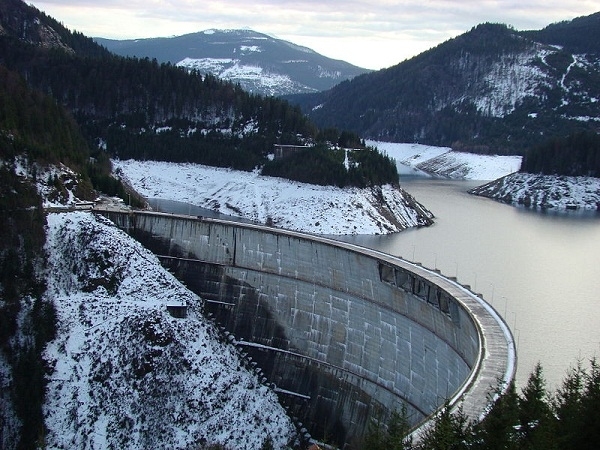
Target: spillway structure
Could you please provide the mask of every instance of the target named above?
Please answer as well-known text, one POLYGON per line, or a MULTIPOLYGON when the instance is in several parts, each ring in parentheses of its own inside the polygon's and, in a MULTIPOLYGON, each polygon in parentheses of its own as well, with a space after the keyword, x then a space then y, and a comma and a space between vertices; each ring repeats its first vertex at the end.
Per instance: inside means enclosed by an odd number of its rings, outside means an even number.
POLYGON ((289 410, 314 438, 328 441, 341 447, 361 441, 372 419, 386 421, 394 411, 404 410, 417 435, 442 406, 459 407, 471 419, 479 419, 489 406, 490 394, 507 386, 513 379, 516 368, 515 340, 504 320, 488 303, 465 287, 433 270, 381 252, 326 238, 250 224, 154 212, 125 212, 104 210, 100 212, 156 254, 169 269, 205 301, 205 309, 231 338, 232 343, 243 349, 289 410))

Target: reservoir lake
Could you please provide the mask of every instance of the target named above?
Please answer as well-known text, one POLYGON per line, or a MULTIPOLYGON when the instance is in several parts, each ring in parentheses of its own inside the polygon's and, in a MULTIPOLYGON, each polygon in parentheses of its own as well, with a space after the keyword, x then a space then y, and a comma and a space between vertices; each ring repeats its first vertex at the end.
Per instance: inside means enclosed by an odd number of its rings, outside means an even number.
POLYGON ((508 205, 489 199, 468 194, 468 190, 484 183, 480 181, 460 181, 419 178, 405 180, 400 185, 436 215, 435 225, 384 236, 346 236, 342 239, 421 263, 426 267, 438 269, 479 293, 503 316, 513 332, 517 346, 517 386, 522 388, 537 362, 541 363, 550 390, 559 387, 568 370, 580 361, 588 368, 590 358, 598 356, 600 345, 600 213, 587 211, 546 212, 508 205))

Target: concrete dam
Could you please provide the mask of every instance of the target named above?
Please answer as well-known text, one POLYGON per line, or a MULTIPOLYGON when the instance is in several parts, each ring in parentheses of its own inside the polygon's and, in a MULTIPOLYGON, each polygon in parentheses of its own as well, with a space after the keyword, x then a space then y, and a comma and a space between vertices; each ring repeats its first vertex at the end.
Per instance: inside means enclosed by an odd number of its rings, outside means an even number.
POLYGON ((205 301, 205 309, 227 333, 234 344, 243 347, 288 408, 291 416, 297 417, 314 437, 342 446, 360 440, 373 416, 385 421, 392 412, 405 408, 411 423, 417 431, 447 400, 454 407, 460 405, 467 416, 476 420, 485 412, 491 391, 513 379, 516 368, 515 344, 510 329, 494 309, 468 289, 430 269, 383 253, 330 239, 257 225, 153 212, 98 211, 159 256, 163 264, 205 301))

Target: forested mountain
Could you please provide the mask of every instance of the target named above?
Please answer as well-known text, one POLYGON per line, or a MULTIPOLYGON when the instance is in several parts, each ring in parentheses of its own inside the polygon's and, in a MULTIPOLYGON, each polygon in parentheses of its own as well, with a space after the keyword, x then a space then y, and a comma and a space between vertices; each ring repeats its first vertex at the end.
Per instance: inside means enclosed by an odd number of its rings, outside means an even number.
POLYGON ((565 51, 579 54, 584 53, 589 53, 598 55, 600 52, 600 12, 591 15, 577 18, 570 21, 564 21, 549 25, 541 30, 524 31, 520 33, 524 36, 537 42, 552 45, 557 45, 562 46, 565 51))
POLYGON ((92 181, 103 174, 104 165, 94 161, 74 120, 53 98, 34 90, 17 74, 0 66, 0 261, 0 448, 4 450, 28 450, 47 448, 216 448, 208 444, 221 441, 227 448, 260 448, 264 440, 279 448, 296 437, 295 427, 271 389, 261 383, 251 364, 201 315, 201 301, 163 268, 153 254, 108 222, 88 212, 50 213, 43 206, 64 203, 65 197, 95 198, 87 173, 93 172, 92 181), (190 320, 180 321, 169 316, 167 303, 174 300, 191 308, 190 320))
POLYGON ((343 126, 366 138, 397 142, 416 142, 434 145, 451 146, 455 149, 479 152, 522 153, 524 149, 542 139, 584 130, 595 130, 599 127, 600 111, 598 104, 600 97, 600 39, 596 38, 600 25, 600 13, 587 17, 551 26, 537 32, 519 32, 506 25, 486 23, 394 67, 356 77, 322 93, 291 97, 320 126, 343 126))
POLYGON ((47 48, 53 48, 62 49, 66 52, 89 56, 100 56, 109 54, 107 50, 95 44, 91 38, 87 38, 81 33, 69 31, 56 20, 33 7, 27 6, 22 0, 1 0, 0 5, 0 36, 11 36, 18 37, 21 41, 47 48))
POLYGON ((112 52, 119 55, 155 59, 160 63, 169 63, 205 74, 211 74, 218 78, 240 84, 248 92, 264 95, 281 95, 314 92, 329 89, 340 82, 369 71, 345 62, 325 57, 308 48, 250 30, 206 30, 201 32, 172 37, 126 40, 94 39, 112 52))
MULTIPOLYGON (((72 112, 92 147, 100 146, 112 157, 189 162, 248 170, 264 164, 275 143, 292 144, 312 144, 327 136, 333 146, 344 135, 338 131, 322 133, 295 107, 280 99, 249 94, 238 85, 182 68, 148 59, 127 58, 110 54, 85 36, 71 32, 32 7, 16 0, 0 0, 0 25, 4 31, 0 38, 0 62, 7 68, 20 74, 32 88, 47 93, 72 112)), ((388 182, 398 182, 396 176, 388 182)))
POLYGON ((56 330, 54 306, 44 298, 46 288, 44 280, 45 260, 45 220, 41 197, 36 187, 45 184, 49 198, 59 198, 65 191, 65 184, 75 182, 71 186, 81 198, 92 197, 90 180, 83 174, 75 180, 44 174, 44 168, 51 164, 56 165, 63 161, 84 172, 88 154, 85 142, 72 118, 52 98, 30 90, 22 78, 0 66, 0 234, 0 331, 0 448, 37 448, 39 438, 44 435, 43 408, 46 366, 41 356, 46 342, 52 339, 56 330))

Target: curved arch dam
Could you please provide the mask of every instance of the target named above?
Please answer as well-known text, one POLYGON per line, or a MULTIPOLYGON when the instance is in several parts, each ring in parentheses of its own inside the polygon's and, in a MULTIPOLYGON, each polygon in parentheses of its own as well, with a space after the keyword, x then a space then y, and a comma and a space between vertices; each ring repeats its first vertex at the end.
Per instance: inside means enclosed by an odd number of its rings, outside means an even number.
POLYGON ((166 266, 192 290, 205 300, 205 310, 250 357, 277 392, 291 415, 303 423, 313 437, 340 445, 360 441, 372 416, 384 420, 404 407, 417 435, 428 424, 427 419, 448 401, 453 408, 460 405, 467 416, 475 420, 485 414, 491 393, 510 384, 516 369, 515 342, 507 325, 492 307, 468 289, 435 271, 377 251, 321 237, 255 225, 220 220, 151 212, 99 211, 156 254, 166 266))

